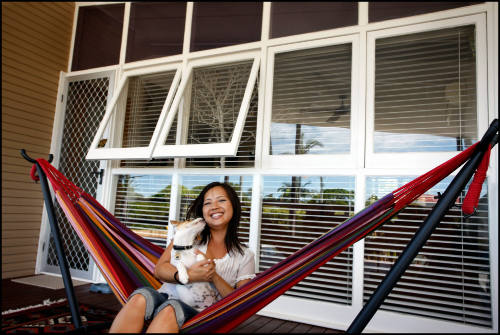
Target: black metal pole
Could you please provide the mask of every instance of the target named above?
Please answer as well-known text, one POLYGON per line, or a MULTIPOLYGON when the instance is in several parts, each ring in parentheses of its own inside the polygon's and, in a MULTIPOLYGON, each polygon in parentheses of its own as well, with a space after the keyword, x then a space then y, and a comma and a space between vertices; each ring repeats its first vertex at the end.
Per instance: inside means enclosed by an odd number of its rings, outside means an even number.
POLYGON ((24 149, 22 149, 21 153, 24 158, 32 163, 36 164, 38 175, 40 179, 42 190, 52 234, 55 246, 60 269, 70 309, 73 324, 76 329, 82 328, 80 313, 72 282, 69 267, 65 255, 61 237, 55 214, 51 193, 49 188, 46 176, 38 162, 27 155, 24 149))
POLYGON ((476 151, 452 181, 434 207, 411 241, 393 266, 362 309, 358 314, 346 332, 350 334, 354 334, 361 333, 395 285, 424 245, 446 213, 456 200, 474 173, 480 163, 485 151, 490 143, 494 146, 498 138, 498 120, 494 119, 481 141, 476 151))

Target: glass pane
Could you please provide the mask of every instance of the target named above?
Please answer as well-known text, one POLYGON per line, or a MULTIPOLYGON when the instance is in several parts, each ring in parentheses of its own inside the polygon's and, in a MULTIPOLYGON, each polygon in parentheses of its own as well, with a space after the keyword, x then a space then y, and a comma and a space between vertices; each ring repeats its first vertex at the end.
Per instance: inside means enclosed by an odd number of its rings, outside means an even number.
POLYGON ((319 48, 281 53, 275 56, 272 110, 271 139, 270 155, 319 154, 337 154, 350 152, 350 130, 351 64, 351 44, 344 44, 319 48))
POLYGON ((75 38, 72 65, 72 71, 75 71, 118 64, 119 60, 123 26, 124 4, 114 4, 112 5, 88 6, 79 7, 78 14, 78 20, 75 38))
POLYGON ((369 22, 374 22, 391 19, 406 17, 456 8, 480 3, 482 2, 432 2, 428 1, 424 2, 381 2, 375 1, 377 2, 369 2, 369 22))
POLYGON ((239 113, 245 90, 248 82, 253 60, 236 63, 211 66, 193 69, 192 78, 192 88, 190 92, 186 91, 186 94, 190 94, 190 105, 189 122, 187 134, 187 144, 225 143, 230 142, 239 113))
POLYGON ((186 2, 168 2, 164 3, 154 2, 131 3, 130 18, 127 43, 126 62, 129 62, 167 56, 181 54, 183 47, 183 40, 185 24, 186 6, 186 2))
POLYGON ((176 71, 170 71, 165 73, 151 74, 130 78, 128 88, 127 100, 123 136, 123 142, 122 147, 144 147, 149 145, 167 96, 169 92, 176 71))
POLYGON ((187 210, 192 201, 196 198, 204 187, 208 184, 215 181, 228 183, 234 188, 240 199, 242 210, 239 228, 238 229, 238 236, 241 242, 248 246, 249 237, 250 217, 253 178, 250 176, 245 176, 235 175, 231 176, 209 175, 187 175, 182 176, 181 187, 181 193, 180 212, 179 219, 184 220, 186 216, 187 210))
POLYGON ((115 215, 121 222, 136 233, 156 244, 165 247, 166 243, 169 218, 169 211, 172 179, 171 176, 152 175, 119 175, 116 194, 115 215))
POLYGON ((195 2, 193 10, 193 19, 191 37, 191 51, 197 51, 257 41, 261 40, 262 10, 262 2, 195 2))
POLYGON ((218 157, 196 158, 186 158, 186 167, 218 167, 222 168, 227 167, 253 167, 255 160, 255 149, 257 125, 258 97, 258 88, 259 78, 257 77, 245 123, 236 156, 234 157, 218 157))
POLYGON ((271 9, 270 37, 274 38, 323 30, 347 26, 358 25, 358 2, 272 2, 271 9))
MULTIPOLYGON (((477 214, 466 219, 460 211, 465 192, 461 194, 454 206, 447 213, 417 256, 382 305, 381 309, 488 327, 492 326, 491 302, 488 214, 488 192, 486 182, 482 190, 477 214)), ((419 228, 437 201, 438 192, 443 193, 453 177, 447 177, 400 212, 394 218, 365 239, 364 284, 364 302, 366 302, 419 228)), ((367 205, 392 191, 413 179, 409 177, 368 177, 367 182, 367 205)))
MULTIPOLYGON (((354 177, 290 176, 265 176, 263 181, 259 272, 263 271, 289 256, 337 226, 354 214, 354 177)), ((352 299, 352 247, 349 247, 296 285, 285 293, 287 295, 346 304, 350 304, 352 299)))
POLYGON ((476 141, 477 135, 476 90, 476 71, 475 26, 467 26, 386 38, 376 39, 375 80, 375 117, 374 152, 462 151, 476 141))

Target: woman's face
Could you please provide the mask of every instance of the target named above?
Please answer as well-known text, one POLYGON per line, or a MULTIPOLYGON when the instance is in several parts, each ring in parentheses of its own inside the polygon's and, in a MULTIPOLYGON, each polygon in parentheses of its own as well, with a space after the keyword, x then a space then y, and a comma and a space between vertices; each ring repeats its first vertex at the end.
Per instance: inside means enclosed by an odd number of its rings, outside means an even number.
POLYGON ((207 191, 204 197, 203 208, 203 215, 204 219, 208 225, 211 229, 226 228, 231 219, 233 215, 233 207, 231 202, 224 188, 220 186, 217 186, 212 188, 207 191))

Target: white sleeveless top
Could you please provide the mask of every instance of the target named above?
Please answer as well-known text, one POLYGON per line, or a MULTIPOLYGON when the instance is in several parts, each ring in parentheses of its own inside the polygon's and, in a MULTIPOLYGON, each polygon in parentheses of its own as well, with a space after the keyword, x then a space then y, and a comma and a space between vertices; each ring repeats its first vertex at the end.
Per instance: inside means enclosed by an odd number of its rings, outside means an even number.
MULTIPOLYGON (((245 246, 241 246, 244 252, 243 255, 237 251, 229 253, 229 252, 223 257, 219 259, 214 259, 217 274, 223 278, 231 287, 235 288, 237 283, 242 280, 249 279, 253 279, 255 276, 255 257, 253 252, 245 246)), ((170 299, 179 299, 179 295, 177 291, 177 287, 182 285, 165 282, 158 290, 158 292, 167 293, 170 299)), ((206 253, 207 248, 207 244, 195 246, 195 247, 204 253, 206 253)), ((216 290, 214 285, 211 285, 215 291, 217 297, 217 301, 222 298, 218 291, 216 290)), ((209 302, 207 305, 200 309, 201 306, 196 306, 198 310, 204 309, 213 303, 209 302)), ((189 286, 190 284, 184 285, 189 286)))

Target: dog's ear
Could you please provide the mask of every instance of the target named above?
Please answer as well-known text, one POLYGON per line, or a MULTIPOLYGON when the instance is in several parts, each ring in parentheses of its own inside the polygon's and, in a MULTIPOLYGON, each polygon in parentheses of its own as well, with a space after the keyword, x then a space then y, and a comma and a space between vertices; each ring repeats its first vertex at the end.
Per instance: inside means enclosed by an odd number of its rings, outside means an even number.
POLYGON ((180 222, 175 220, 171 220, 170 223, 174 225, 175 226, 176 226, 182 222, 180 222))

